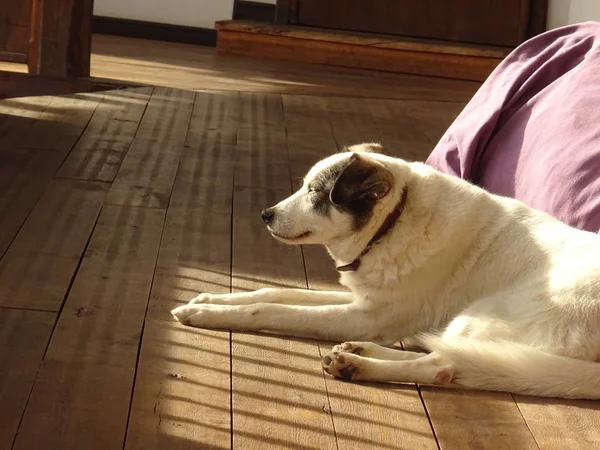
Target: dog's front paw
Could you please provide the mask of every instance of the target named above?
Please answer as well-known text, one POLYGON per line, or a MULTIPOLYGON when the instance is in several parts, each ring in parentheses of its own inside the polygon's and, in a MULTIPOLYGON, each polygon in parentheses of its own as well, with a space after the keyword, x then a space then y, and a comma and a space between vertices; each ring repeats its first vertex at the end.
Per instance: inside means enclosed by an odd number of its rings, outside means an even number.
POLYGON ((189 304, 174 308, 171 312, 174 318, 184 325, 202 328, 214 328, 214 326, 218 326, 218 322, 216 320, 222 316, 223 307, 219 305, 201 304, 189 304))
POLYGON ((188 305, 197 304, 209 304, 214 302, 214 297, 215 299, 216 295, 207 293, 202 293, 197 296, 191 300, 188 304, 188 305))
POLYGON ((353 342, 345 342, 334 346, 331 353, 351 353, 363 356, 361 355, 364 350, 363 343, 353 342))
POLYGON ((339 352, 335 351, 325 355, 322 359, 322 365, 325 371, 336 378, 346 380, 348 381, 357 379, 359 375, 359 362, 361 357, 352 353, 339 352))
POLYGON ((199 305, 195 305, 190 303, 191 304, 180 306, 172 310, 171 309, 171 313, 175 319, 179 321, 182 324, 186 325, 190 325, 190 318, 194 315, 199 312, 199 305))

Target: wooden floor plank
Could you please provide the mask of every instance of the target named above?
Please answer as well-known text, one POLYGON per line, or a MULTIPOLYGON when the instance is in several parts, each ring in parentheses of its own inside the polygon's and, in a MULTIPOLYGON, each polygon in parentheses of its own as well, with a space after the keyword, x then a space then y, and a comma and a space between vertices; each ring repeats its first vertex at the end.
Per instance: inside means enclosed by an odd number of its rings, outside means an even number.
MULTIPOLYGON (((232 333, 233 444, 235 448, 271 448, 324 449, 335 448, 335 440, 319 358, 317 343, 280 337, 271 337, 232 333)), ((238 292, 271 286, 306 286, 300 248, 285 247, 275 242, 265 230, 258 213, 261 207, 273 204, 290 192, 239 187, 235 189, 232 276, 233 290, 238 292)))
POLYGON ((268 128, 257 126, 258 127, 241 128, 238 133, 236 158, 235 163, 235 186, 258 187, 283 190, 290 190, 290 174, 288 154, 286 144, 285 128, 278 126, 268 128))
POLYGON ((67 178, 107 181, 113 180, 134 138, 151 93, 153 88, 145 87, 110 91, 105 92, 104 97, 96 109, 85 131, 59 170, 57 176, 67 178))
POLYGON ((56 313, 46 312, 4 309, 0 308, 0 445, 0 450, 10 450, 12 446, 19 423, 52 331, 56 317, 56 313))
POLYGON ((397 74, 375 71, 339 68, 224 55, 220 55, 212 48, 166 42, 150 41, 111 36, 98 35, 93 38, 92 76, 137 82, 158 86, 173 86, 183 89, 207 89, 317 95, 356 96, 371 98, 381 98, 467 101, 475 92, 481 84, 441 78, 397 74))
POLYGON ((107 199, 107 204, 120 205, 139 206, 166 209, 168 205, 175 177, 181 156, 184 150, 183 141, 164 141, 136 138, 133 142, 110 189, 107 199))
POLYGON ((229 333, 186 328, 174 321, 148 319, 146 322, 125 449, 130 450, 154 450, 229 449, 231 440, 230 427, 230 350, 229 333))
POLYGON ((281 97, 283 101, 286 133, 286 141, 289 157, 289 161, 292 180, 292 187, 295 191, 301 187, 305 175, 315 163, 338 151, 337 145, 330 122, 325 99, 313 96, 285 95, 281 97))
POLYGON ((186 140, 186 148, 181 158, 174 183, 170 206, 190 210, 203 209, 203 210, 230 214, 233 194, 233 186, 239 107, 239 93, 223 92, 197 92, 193 112, 190 122, 186 140))
POLYGON ((236 149, 235 145, 227 143, 228 139, 225 135, 208 133, 203 138, 202 144, 196 148, 185 148, 178 168, 173 187, 170 203, 170 207, 191 210, 199 209, 203 210, 230 214, 233 194, 233 183, 236 149))
POLYGON ((237 93, 199 93, 196 97, 186 141, 186 148, 178 168, 167 215, 147 313, 125 448, 147 450, 207 448, 212 449, 230 449, 231 435, 230 394, 230 333, 184 327, 174 320, 169 311, 175 307, 186 303, 201 292, 221 293, 230 292, 231 252, 231 219, 238 99, 237 93))
POLYGON ((0 149, 0 259, 4 253, 31 211, 49 184, 62 159, 59 155, 49 152, 42 152, 20 149, 0 149))
POLYGON ((524 396, 515 396, 519 409, 534 437, 540 450, 578 449, 583 450, 600 447, 600 406, 597 401, 569 400, 536 398, 524 396))
POLYGON ((42 114, 31 127, 26 135, 19 140, 19 146, 25 148, 60 151, 66 155, 73 147, 80 137, 99 103, 104 95, 103 91, 95 93, 84 93, 61 96, 54 96, 42 114))
POLYGON ((47 450, 103 449, 122 448, 126 426, 140 338, 164 220, 164 211, 155 209, 107 206, 103 210, 76 278, 61 314, 27 406, 15 445, 16 450, 36 448, 41 441, 47 450))
POLYGON ((380 135, 368 108, 368 100, 357 98, 330 97, 326 99, 328 115, 335 138, 339 149, 343 147, 366 142, 378 142, 380 139, 380 135))
POLYGON ((537 445, 529 429, 510 394, 503 393, 478 392, 459 389, 449 389, 421 386, 423 398, 429 412, 431 422, 439 442, 441 450, 452 450, 457 448, 498 449, 536 449, 537 445))
MULTIPOLYGON (((397 449, 401 448, 412 449, 437 449, 436 442, 416 388, 412 385, 388 385, 364 383, 346 383, 327 376, 325 379, 334 422, 339 449, 397 449)), ((331 351, 331 346, 323 344, 321 348, 322 355, 331 351)), ((452 448, 479 448, 477 447, 448 447, 452 448)))
POLYGON ((219 91, 205 92, 201 91, 196 93, 193 110, 185 144, 189 147, 195 148, 199 148, 209 134, 216 134, 220 135, 219 141, 223 143, 235 144, 236 140, 238 124, 238 120, 240 112, 240 101, 238 92, 224 91, 219 91))
POLYGON ((58 311, 62 304, 65 294, 82 255, 105 198, 107 186, 103 183, 68 180, 54 180, 38 202, 0 262, 0 306, 58 311))
POLYGON ((231 239, 229 231, 231 227, 231 215, 201 210, 189 210, 174 208, 168 210, 165 227, 148 313, 150 318, 170 321, 174 320, 170 313, 173 308, 187 303, 197 295, 203 292, 218 293, 230 292, 230 251, 231 239))
POLYGON ((281 97, 279 94, 267 94, 251 92, 242 92, 240 95, 240 109, 239 124, 240 128, 251 127, 256 129, 261 128, 277 128, 283 126, 283 115, 281 97))
POLYGON ((185 140, 194 104, 195 93, 193 92, 170 88, 155 88, 149 101, 145 112, 136 134, 136 138, 142 138, 162 141, 169 140, 185 140))
POLYGON ((186 302, 201 292, 223 293, 230 291, 230 214, 209 213, 202 210, 169 209, 166 220, 147 316, 127 437, 127 449, 150 449, 230 448, 230 344, 229 333, 184 327, 174 320, 168 311, 186 302))
POLYGON ((438 142, 465 106, 464 102, 416 101, 408 101, 404 103, 410 110, 413 116, 420 122, 421 128, 427 136, 433 148, 438 142))
POLYGON ((37 118, 43 116, 45 110, 54 98, 50 96, 39 96, 37 97, 26 97, 5 99, 0 101, 0 148, 11 149, 21 144, 23 139, 34 124, 37 118))
POLYGON ((414 116, 410 107, 404 102, 396 100, 390 100, 374 99, 368 102, 368 107, 377 128, 380 134, 380 141, 385 149, 386 154, 393 156, 402 158, 409 161, 424 161, 432 151, 433 147, 421 123, 414 116))

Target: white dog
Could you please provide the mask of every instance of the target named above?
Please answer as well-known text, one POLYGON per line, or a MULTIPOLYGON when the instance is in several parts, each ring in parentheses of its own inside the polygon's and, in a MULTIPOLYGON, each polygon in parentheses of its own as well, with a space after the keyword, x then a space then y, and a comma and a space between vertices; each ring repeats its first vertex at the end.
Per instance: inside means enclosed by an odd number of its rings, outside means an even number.
POLYGON ((171 312, 181 323, 195 327, 241 331, 268 331, 291 336, 343 341, 321 360, 325 371, 341 379, 418 383, 442 385, 451 383, 464 387, 552 397, 600 399, 600 307, 600 235, 576 230, 515 200, 496 196, 457 178, 442 174, 423 164, 407 162, 380 154, 378 144, 361 144, 319 162, 308 173, 301 189, 275 206, 261 212, 272 236, 288 244, 322 244, 327 248, 340 274, 340 282, 351 292, 329 292, 294 289, 263 289, 250 293, 218 295, 204 294, 171 312), (402 351, 372 343, 389 344, 412 338, 431 353, 402 351))

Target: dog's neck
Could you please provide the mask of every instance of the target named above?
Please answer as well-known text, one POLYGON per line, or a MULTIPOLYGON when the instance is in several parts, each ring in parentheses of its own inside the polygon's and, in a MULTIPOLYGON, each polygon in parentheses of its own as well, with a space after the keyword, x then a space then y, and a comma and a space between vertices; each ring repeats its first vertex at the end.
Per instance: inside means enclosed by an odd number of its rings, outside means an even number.
POLYGON ((356 257, 350 263, 336 266, 336 269, 340 272, 351 272, 356 271, 359 269, 361 262, 361 258, 365 256, 371 249, 375 245, 383 239, 394 226, 402 214, 406 203, 408 190, 407 186, 404 186, 399 200, 392 211, 387 215, 371 238, 356 257))

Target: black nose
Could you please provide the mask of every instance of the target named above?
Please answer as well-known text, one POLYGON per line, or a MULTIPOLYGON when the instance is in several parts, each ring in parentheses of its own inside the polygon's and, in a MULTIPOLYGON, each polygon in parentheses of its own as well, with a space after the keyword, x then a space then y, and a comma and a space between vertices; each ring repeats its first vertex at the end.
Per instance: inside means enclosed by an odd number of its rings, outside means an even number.
POLYGON ((275 214, 274 210, 271 208, 267 208, 261 212, 261 216, 263 220, 266 224, 269 224, 272 220, 275 214))

